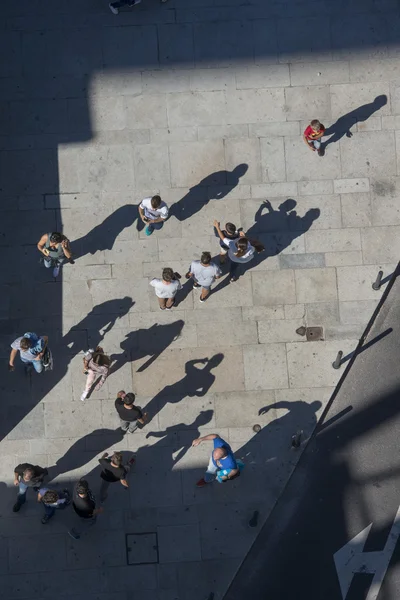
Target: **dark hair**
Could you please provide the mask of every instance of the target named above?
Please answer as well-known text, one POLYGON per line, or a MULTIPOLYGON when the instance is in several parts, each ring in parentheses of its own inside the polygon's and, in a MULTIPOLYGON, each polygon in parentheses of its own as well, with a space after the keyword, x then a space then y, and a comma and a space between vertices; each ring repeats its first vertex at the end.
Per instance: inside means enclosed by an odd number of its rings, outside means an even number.
POLYGON ((122 465, 123 457, 121 452, 114 452, 111 458, 112 461, 115 465, 120 466, 122 465))
POLYGON ((133 393, 127 393, 123 399, 124 404, 128 405, 132 405, 134 403, 135 399, 135 394, 133 393))
POLYGON ((174 280, 175 279, 173 270, 174 269, 166 267, 168 268, 164 268, 162 272, 162 279, 167 282, 170 282, 174 280))
POLYGON ((225 226, 226 232, 231 235, 235 234, 236 232, 236 227, 233 223, 227 222, 225 226))
POLYGON ((20 344, 20 348, 23 350, 27 350, 32 347, 33 344, 31 339, 24 336, 21 340, 20 344))
POLYGON ((315 119, 311 121, 310 125, 314 128, 320 127, 321 124, 319 120, 315 119))
POLYGON ((84 479, 81 479, 77 484, 76 488, 76 492, 81 495, 86 495, 88 491, 89 487, 89 486, 88 482, 84 479))
POLYGON ((48 504, 52 504, 56 502, 59 498, 58 494, 56 491, 52 490, 47 490, 49 491, 46 491, 42 498, 43 502, 48 504))
POLYGON ((160 206, 162 201, 160 196, 158 195, 156 195, 151 198, 151 204, 152 208, 156 209, 157 208, 160 206))
POLYGON ((50 236, 50 241, 56 243, 61 243, 61 242, 63 238, 62 234, 58 232, 52 232, 50 236))
POLYGON ((207 265, 211 263, 211 253, 206 251, 202 253, 201 258, 201 263, 207 265))
POLYGON ((34 469, 30 467, 29 467, 23 471, 23 479, 25 475, 30 475, 30 479, 32 479, 34 475, 34 469))
POLYGON ((101 366, 109 366, 111 365, 111 361, 109 357, 105 354, 103 348, 99 346, 98 346, 93 353, 92 358, 93 362, 98 365, 101 366))
POLYGON ((235 245, 236 243, 237 252, 233 253, 238 257, 242 257, 246 252, 248 247, 248 239, 245 237, 241 237, 237 239, 235 245))

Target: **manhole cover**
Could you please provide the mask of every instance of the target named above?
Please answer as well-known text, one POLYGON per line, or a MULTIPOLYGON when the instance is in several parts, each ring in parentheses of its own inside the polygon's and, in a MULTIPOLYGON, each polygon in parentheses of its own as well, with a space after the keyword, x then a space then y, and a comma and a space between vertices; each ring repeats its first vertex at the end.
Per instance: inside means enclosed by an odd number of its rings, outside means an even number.
POLYGON ((159 559, 158 552, 158 540, 157 533, 149 532, 144 533, 126 534, 127 565, 145 564, 158 563, 159 559))
POLYGON ((324 339, 323 336, 323 328, 318 326, 319 327, 307 327, 306 332, 306 337, 307 341, 320 341, 324 339))

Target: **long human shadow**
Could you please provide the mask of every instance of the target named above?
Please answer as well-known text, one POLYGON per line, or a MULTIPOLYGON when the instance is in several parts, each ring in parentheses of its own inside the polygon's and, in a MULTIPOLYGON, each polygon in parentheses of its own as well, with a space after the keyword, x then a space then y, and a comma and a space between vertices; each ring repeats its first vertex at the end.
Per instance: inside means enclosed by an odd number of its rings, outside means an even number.
POLYGON ((177 382, 171 385, 166 386, 148 402, 144 409, 151 421, 164 407, 168 403, 178 403, 186 397, 201 397, 205 395, 211 387, 215 380, 215 376, 211 370, 215 368, 223 361, 224 357, 223 353, 219 353, 210 358, 198 359, 187 361, 185 365, 185 376, 177 382), (197 367, 203 363, 204 368, 197 367))
POLYGON ((141 329, 127 333, 120 345, 122 352, 112 354, 111 358, 113 362, 111 373, 115 373, 128 362, 139 360, 149 355, 149 359, 139 367, 138 372, 142 372, 152 364, 172 342, 178 338, 181 334, 184 324, 184 320, 179 320, 168 324, 160 324, 156 323, 147 329, 141 329))
POLYGON ((240 182, 240 178, 244 176, 248 169, 248 165, 244 163, 240 164, 231 171, 222 170, 211 174, 206 177, 193 187, 189 191, 185 196, 171 206, 169 212, 170 216, 175 216, 180 222, 190 218, 204 207, 209 201, 222 199, 230 193, 240 182), (215 194, 211 193, 215 187, 215 194))
POLYGON ((357 123, 365 121, 381 108, 387 104, 387 95, 379 95, 372 102, 361 106, 354 110, 342 116, 332 125, 325 130, 324 136, 332 136, 326 140, 324 139, 321 145, 321 151, 324 151, 328 145, 335 143, 345 136, 348 137, 352 137, 351 128, 357 123))
POLYGON ((100 224, 95 227, 85 235, 75 240, 71 241, 71 247, 73 252, 74 258, 78 259, 88 254, 94 254, 99 251, 107 250, 111 250, 119 234, 125 229, 133 225, 136 220, 141 223, 139 218, 138 205, 128 204, 117 209, 111 214, 100 224))

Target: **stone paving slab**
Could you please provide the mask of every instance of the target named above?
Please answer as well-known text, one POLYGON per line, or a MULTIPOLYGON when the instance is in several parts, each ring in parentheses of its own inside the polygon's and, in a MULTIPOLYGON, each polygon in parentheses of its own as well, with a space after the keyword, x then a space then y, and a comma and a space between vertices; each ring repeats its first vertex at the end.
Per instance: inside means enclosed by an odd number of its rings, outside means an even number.
POLYGON ((375 3, 288 2, 238 4, 237 0, 172 0, 160 6, 147 1, 115 16, 98 0, 71 0, 68 4, 20 1, 3 6, 1 21, 0 112, 0 242, 3 254, 0 270, 0 352, 6 360, 11 340, 29 329, 49 336, 56 361, 53 372, 25 379, 20 363, 15 373, 3 376, 1 405, 0 584, 8 600, 43 600, 57 596, 93 600, 203 600, 213 593, 220 600, 263 522, 267 518, 301 455, 290 449, 291 435, 300 428, 307 442, 341 374, 330 367, 339 349, 350 355, 383 292, 371 289, 380 268, 388 278, 399 257, 399 105, 398 9, 389 1, 377 13, 375 3), (69 485, 85 475, 99 494, 98 456, 117 449, 136 458, 129 491, 114 489, 94 531, 77 543, 65 535, 75 518, 71 510, 57 516, 44 527, 40 522, 41 510, 32 495, 18 515, 10 511, 15 497, 11 470, 26 459, 48 467, 58 486, 69 485), (236 284, 228 284, 227 269, 204 305, 186 279, 174 310, 161 312, 149 281, 169 265, 183 276, 191 262, 207 249, 216 258, 220 250, 212 225, 215 219, 234 222, 266 247, 236 284), (246 465, 242 477, 230 483, 198 489, 193 484, 203 473, 209 457, 209 444, 191 448, 193 438, 217 432, 226 439, 246 465), (57 283, 39 262, 36 244, 42 233, 59 228, 71 239, 76 265, 65 265, 57 283), (114 371, 103 387, 82 404, 82 352, 100 342, 113 357, 114 371), (150 423, 134 434, 123 436, 114 407, 115 394, 121 389, 134 390, 138 404, 149 412, 150 423), (170 205, 170 217, 161 230, 148 238, 138 220, 137 205, 143 197, 158 193, 170 205), (158 539, 158 564, 128 564, 125 536, 141 533, 158 539), (312 118, 319 118, 327 128, 325 157, 307 150, 300 134, 312 118), (295 332, 301 326, 322 326, 324 341, 308 342, 295 332), (309 28, 331 32, 331 36, 303 36, 309 28), (258 527, 251 529, 247 523, 256 509, 260 514, 258 527))

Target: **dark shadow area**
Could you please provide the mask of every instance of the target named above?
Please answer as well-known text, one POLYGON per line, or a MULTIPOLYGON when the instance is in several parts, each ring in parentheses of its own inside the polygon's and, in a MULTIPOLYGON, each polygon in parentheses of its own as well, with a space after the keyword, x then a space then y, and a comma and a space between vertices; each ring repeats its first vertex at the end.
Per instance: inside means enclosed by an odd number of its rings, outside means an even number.
POLYGON ((126 334, 125 338, 120 345, 122 352, 118 354, 112 354, 111 356, 113 363, 111 370, 111 374, 116 373, 126 362, 136 361, 150 354, 150 357, 144 364, 139 367, 138 372, 142 372, 152 364, 172 342, 176 340, 181 334, 185 321, 179 320, 170 324, 163 324, 161 325, 156 323, 147 329, 140 329, 126 334))
POLYGON ((106 250, 112 250, 114 243, 119 234, 125 229, 131 227, 136 220, 142 224, 142 222, 139 218, 138 206, 130 204, 119 208, 111 214, 99 225, 98 225, 82 237, 71 241, 71 245, 74 257, 76 260, 88 254, 94 254, 99 251, 106 250))
POLYGON ((179 381, 174 384, 165 387, 146 405, 145 410, 148 414, 150 420, 163 409, 167 403, 179 403, 184 397, 201 397, 205 395, 214 383, 215 379, 212 369, 218 366, 224 358, 223 354, 219 353, 210 358, 196 359, 186 362, 185 367, 185 376, 179 381), (201 369, 200 365, 204 365, 201 369))
POLYGON ((331 136, 328 140, 324 140, 321 145, 321 151, 323 152, 331 143, 335 143, 345 136, 348 137, 352 137, 351 127, 360 122, 363 122, 367 120, 377 111, 387 104, 387 95, 381 95, 376 97, 373 102, 363 105, 339 118, 336 122, 325 130, 324 136, 331 136))
POLYGON ((248 169, 248 164, 240 164, 231 171, 220 171, 210 174, 195 186, 181 199, 170 207, 169 214, 175 216, 180 222, 188 219, 201 210, 209 201, 222 199, 232 191, 240 182, 240 178, 244 176, 248 169))

